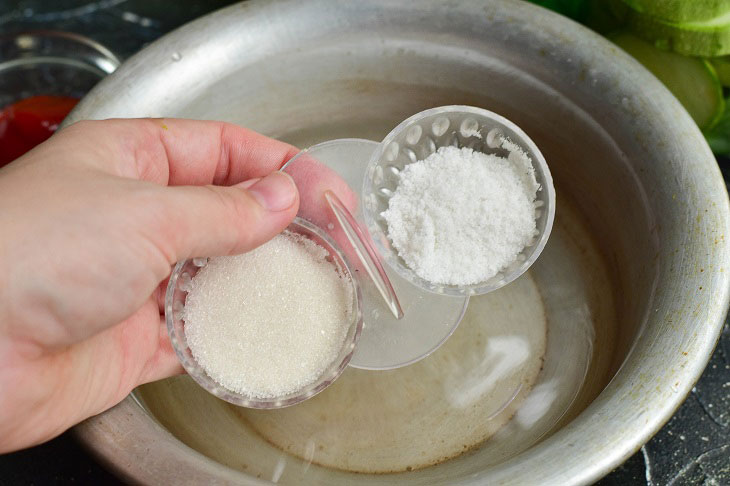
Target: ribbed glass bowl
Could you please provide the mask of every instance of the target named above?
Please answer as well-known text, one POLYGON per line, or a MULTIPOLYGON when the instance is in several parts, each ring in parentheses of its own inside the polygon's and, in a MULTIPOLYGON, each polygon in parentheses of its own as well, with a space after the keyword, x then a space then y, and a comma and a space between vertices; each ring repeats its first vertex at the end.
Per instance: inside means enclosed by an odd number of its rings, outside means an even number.
POLYGON ((197 272, 207 264, 208 258, 196 258, 179 262, 175 267, 169 280, 165 301, 165 318, 172 345, 185 370, 201 387, 221 399, 238 406, 262 409, 272 409, 290 406, 312 397, 332 384, 341 374, 349 363, 362 330, 363 321, 361 304, 362 300, 360 287, 353 275, 351 266, 332 240, 321 229, 305 220, 297 218, 288 226, 287 230, 306 237, 327 250, 332 261, 343 278, 347 280, 352 287, 351 316, 348 331, 338 355, 319 377, 316 381, 301 389, 287 395, 263 399, 245 395, 230 390, 214 381, 197 362, 188 345, 185 334, 185 323, 182 317, 187 294, 190 288, 190 282, 197 272))

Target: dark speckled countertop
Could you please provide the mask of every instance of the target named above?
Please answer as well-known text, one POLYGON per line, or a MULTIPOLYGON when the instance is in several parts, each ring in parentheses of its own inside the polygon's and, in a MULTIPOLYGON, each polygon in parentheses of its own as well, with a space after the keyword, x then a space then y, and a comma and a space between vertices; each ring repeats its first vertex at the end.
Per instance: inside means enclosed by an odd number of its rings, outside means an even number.
MULTIPOLYGON (((652 440, 620 467, 596 484, 602 486, 625 485, 730 485, 730 329, 726 323, 721 339, 703 375, 679 410, 652 440)), ((121 58, 126 58, 160 36, 190 20, 233 2, 229 0, 190 0, 183 2, 159 0, 107 0, 95 1, 73 0, 0 0, 0 33, 37 29, 51 29, 71 31, 88 36, 108 47, 121 58)), ((83 484, 122 484, 77 443, 69 432, 52 441, 27 450, 0 456, 0 485, 76 483, 83 484)), ((730 160, 720 160, 726 182, 730 180, 730 160)))

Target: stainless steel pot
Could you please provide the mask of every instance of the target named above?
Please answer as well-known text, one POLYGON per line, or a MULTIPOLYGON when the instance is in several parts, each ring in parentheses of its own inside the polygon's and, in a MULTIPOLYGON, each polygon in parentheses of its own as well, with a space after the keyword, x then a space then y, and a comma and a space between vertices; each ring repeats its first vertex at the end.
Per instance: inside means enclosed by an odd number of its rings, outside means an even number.
MULTIPOLYGON (((379 138, 404 118, 427 107, 450 104, 473 104, 501 113, 521 126, 542 149, 555 178, 559 199, 575 206, 597 244, 608 271, 611 310, 616 316, 614 327, 597 333, 592 368, 573 407, 541 441, 504 459, 479 462, 478 458, 395 475, 359 475, 346 478, 365 484, 587 484, 599 478, 630 456, 668 420, 698 379, 715 345, 728 306, 730 214, 726 190, 712 154, 690 117, 664 87, 635 61, 608 42, 580 26, 540 8, 516 0, 475 1, 289 0, 272 2, 251 1, 219 11, 171 33, 129 60, 114 74, 97 86, 72 114, 71 120, 147 116, 210 118, 233 121, 300 144, 345 136, 379 138)), ((113 409, 76 427, 78 435, 121 474, 143 483, 261 483, 254 466, 264 456, 250 456, 248 465, 219 459, 214 447, 204 450, 186 430, 165 430, 169 417, 153 416, 132 395, 113 409)), ((322 467, 316 482, 340 484, 345 476, 322 467)), ((271 479, 282 479, 275 466, 271 479)))

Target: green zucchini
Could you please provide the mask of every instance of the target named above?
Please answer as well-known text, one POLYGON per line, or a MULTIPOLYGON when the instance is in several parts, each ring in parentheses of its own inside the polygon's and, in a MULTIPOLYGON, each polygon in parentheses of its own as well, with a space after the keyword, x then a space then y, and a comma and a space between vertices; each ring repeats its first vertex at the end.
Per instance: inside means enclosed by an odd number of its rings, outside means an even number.
POLYGON ((629 9, 626 15, 627 26, 632 32, 662 48, 672 50, 681 54, 692 56, 711 57, 722 56, 730 54, 730 13, 708 20, 678 23, 663 20, 629 9))
POLYGON ((714 19, 730 13, 730 0, 624 0, 624 2, 638 12, 642 14, 672 23, 680 23, 705 21, 714 19))
POLYGON ((710 60, 714 67, 718 77, 720 81, 723 86, 730 87, 730 56, 726 56, 724 57, 714 58, 710 60))
POLYGON ((712 65, 707 61, 702 59, 685 57, 670 51, 664 51, 645 41, 629 33, 619 33, 609 37, 612 41, 639 61, 657 77, 670 90, 686 109, 701 129, 707 130, 712 128, 722 116, 725 109, 725 102, 722 91, 722 87, 712 65))

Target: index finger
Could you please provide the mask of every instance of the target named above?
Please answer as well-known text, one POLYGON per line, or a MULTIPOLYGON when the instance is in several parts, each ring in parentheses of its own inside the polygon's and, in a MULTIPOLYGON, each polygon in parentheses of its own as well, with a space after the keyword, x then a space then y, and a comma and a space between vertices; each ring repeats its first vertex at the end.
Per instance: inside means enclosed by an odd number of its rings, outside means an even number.
POLYGON ((228 186, 250 179, 264 176, 278 169, 299 151, 295 147, 242 127, 224 122, 181 119, 114 119, 98 122, 80 122, 59 133, 61 139, 66 131, 86 130, 86 140, 105 152, 104 162, 113 164, 114 171, 119 175, 170 185, 198 185, 211 184, 228 186))

